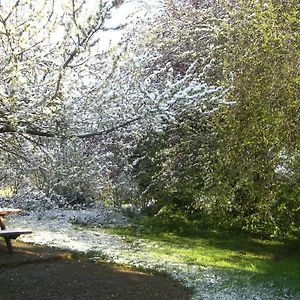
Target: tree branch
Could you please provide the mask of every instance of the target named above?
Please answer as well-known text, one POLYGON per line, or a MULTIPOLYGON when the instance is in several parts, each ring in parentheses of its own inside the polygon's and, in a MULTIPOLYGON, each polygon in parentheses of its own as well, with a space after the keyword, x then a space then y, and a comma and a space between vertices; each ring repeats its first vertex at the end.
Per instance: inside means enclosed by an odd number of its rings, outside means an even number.
POLYGON ((102 136, 112 132, 118 129, 124 128, 125 127, 143 118, 140 116, 133 119, 127 121, 123 123, 110 128, 99 132, 95 132, 83 134, 75 135, 76 137, 81 138, 89 138, 97 136, 102 136))
MULTIPOLYGON (((51 133, 53 132, 42 131, 38 129, 32 128, 27 128, 23 130, 22 133, 25 133, 31 135, 49 137, 54 137, 58 134, 51 133)), ((1 127, 0 128, 0 133, 18 133, 18 129, 10 125, 6 125, 1 127)))
MULTIPOLYGON (((110 133, 119 129, 124 128, 133 123, 142 119, 142 116, 141 116, 134 118, 125 122, 112 127, 101 131, 82 134, 76 134, 63 136, 66 138, 71 138, 76 137, 81 139, 90 138, 98 136, 102 136, 110 133)), ((48 131, 43 131, 37 128, 29 128, 31 127, 23 129, 20 133, 25 134, 36 136, 44 137, 48 137, 49 138, 59 136, 59 134, 57 133, 52 132, 48 131)), ((3 133, 18 133, 18 131, 16 127, 10 125, 7 125, 0 127, 0 134, 3 133)))

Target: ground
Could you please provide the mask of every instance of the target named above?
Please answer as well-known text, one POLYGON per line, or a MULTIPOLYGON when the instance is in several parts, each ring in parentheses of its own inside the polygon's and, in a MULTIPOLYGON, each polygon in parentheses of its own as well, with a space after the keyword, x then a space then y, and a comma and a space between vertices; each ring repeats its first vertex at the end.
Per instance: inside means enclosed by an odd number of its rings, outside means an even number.
MULTIPOLYGON (((103 259, 107 262, 154 272, 156 274, 165 274, 188 289, 191 294, 191 299, 224 300, 256 299, 273 300, 300 299, 300 292, 299 288, 300 276, 299 268, 300 262, 299 250, 300 246, 298 241, 292 241, 288 243, 272 240, 263 240, 223 233, 198 232, 200 235, 184 236, 153 229, 135 224, 128 226, 104 228, 95 224, 87 224, 89 220, 102 220, 101 210, 80 209, 72 210, 51 209, 47 211, 35 212, 11 216, 7 221, 8 228, 29 228, 34 232, 29 235, 22 235, 17 239, 25 243, 35 244, 62 249, 76 254, 78 258, 84 257, 97 262, 103 259)), ((156 299, 156 292, 148 291, 148 284, 142 297, 137 290, 135 295, 130 291, 130 299, 142 299, 149 296, 150 299, 156 299)), ((161 299, 180 299, 181 295, 171 296, 162 288, 158 288, 162 293, 161 299)), ((120 269, 117 271, 132 274, 132 270, 120 269)), ((122 297, 126 297, 126 289, 121 286, 122 297)), ((80 290, 84 290, 89 283, 84 283, 80 290)), ((135 286, 130 281, 126 287, 135 286)), ((111 286, 106 290, 113 291, 111 286)), ((80 284, 80 278, 75 278, 80 284)), ((105 270, 98 276, 105 274, 105 270)), ((160 285, 153 283, 155 287, 160 285)), ((117 286, 114 290, 119 291, 117 286)), ((84 274, 84 270, 79 271, 84 274)))
POLYGON ((1 284, 0 295, 0 300, 37 299, 60 299, 64 300, 79 299, 126 299, 130 300, 139 299, 148 300, 163 299, 184 300, 189 298, 187 291, 165 277, 149 274, 103 262, 103 261, 92 262, 83 257, 75 258, 72 253, 58 250, 53 248, 37 246, 14 241, 15 251, 13 255, 8 254, 4 241, 0 240, 0 280, 1 284))

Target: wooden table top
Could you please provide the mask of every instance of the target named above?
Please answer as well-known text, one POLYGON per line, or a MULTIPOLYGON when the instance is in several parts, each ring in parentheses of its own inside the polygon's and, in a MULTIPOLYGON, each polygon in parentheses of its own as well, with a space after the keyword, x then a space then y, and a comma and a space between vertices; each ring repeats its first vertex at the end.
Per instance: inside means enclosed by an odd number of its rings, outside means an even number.
POLYGON ((13 214, 17 213, 21 211, 20 209, 16 209, 4 208, 0 208, 0 216, 4 216, 9 214, 13 214))

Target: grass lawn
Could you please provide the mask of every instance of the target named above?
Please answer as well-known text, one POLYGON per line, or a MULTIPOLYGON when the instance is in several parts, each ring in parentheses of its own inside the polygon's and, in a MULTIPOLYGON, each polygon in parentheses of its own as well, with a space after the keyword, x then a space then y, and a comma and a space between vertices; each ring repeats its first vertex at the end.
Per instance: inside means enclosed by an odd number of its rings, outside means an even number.
POLYGON ((205 269, 209 268, 226 275, 223 282, 224 288, 235 285, 238 288, 250 284, 254 286, 268 286, 275 290, 280 290, 280 293, 288 298, 293 293, 300 293, 300 241, 287 242, 264 240, 231 235, 211 234, 199 234, 196 236, 184 236, 171 233, 167 233, 146 229, 146 227, 127 226, 129 227, 108 229, 110 233, 121 235, 129 243, 134 243, 135 240, 142 239, 149 242, 148 252, 159 259, 166 256, 171 257, 181 262, 205 269))

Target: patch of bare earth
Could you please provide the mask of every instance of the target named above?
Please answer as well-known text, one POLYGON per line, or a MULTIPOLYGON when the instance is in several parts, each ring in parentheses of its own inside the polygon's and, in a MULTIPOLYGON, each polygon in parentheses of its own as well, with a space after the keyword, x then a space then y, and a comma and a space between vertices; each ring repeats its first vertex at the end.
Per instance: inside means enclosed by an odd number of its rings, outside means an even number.
POLYGON ((174 300, 178 299, 182 300, 189 299, 187 291, 164 277, 149 274, 99 261, 100 262, 92 262, 85 259, 74 259, 70 253, 51 248, 30 245, 13 241, 15 252, 13 255, 8 254, 4 241, 0 240, 0 299, 6 300, 31 299, 59 299, 63 300, 80 299, 97 299, 104 300, 109 299, 132 300, 136 299, 149 300, 163 299, 174 300))

